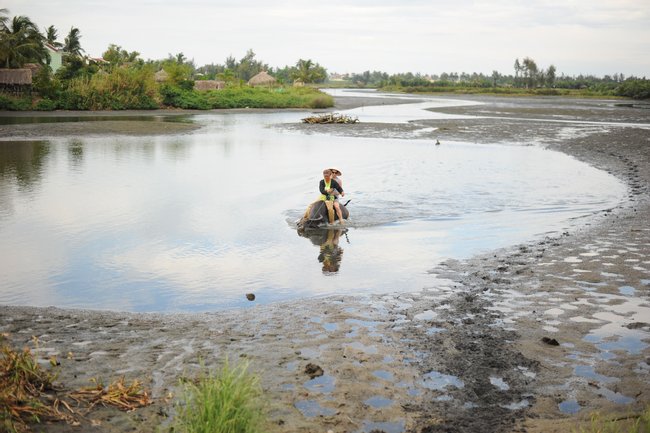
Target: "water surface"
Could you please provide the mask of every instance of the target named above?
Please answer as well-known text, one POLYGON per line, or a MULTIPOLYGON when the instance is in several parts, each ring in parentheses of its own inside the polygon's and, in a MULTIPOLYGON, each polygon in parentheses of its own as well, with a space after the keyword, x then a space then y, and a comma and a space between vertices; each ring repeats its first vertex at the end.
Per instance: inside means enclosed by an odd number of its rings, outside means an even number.
MULTIPOLYGON (((1 304, 73 307, 135 311, 205 311, 320 295, 413 291, 439 283, 428 271, 445 258, 460 258, 566 229, 574 220, 615 205, 625 195, 625 186, 613 177, 565 155, 537 147, 449 142, 437 147, 431 140, 345 137, 287 131, 272 125, 298 122, 309 113, 285 112, 277 113, 197 114, 190 119, 204 127, 184 135, 146 137, 106 136, 28 141, 0 142, 0 294, 1 304), (329 237, 321 232, 310 239, 298 236, 294 224, 308 203, 316 198, 321 169, 333 165, 342 170, 351 216, 349 232, 329 237), (324 269, 320 244, 338 240, 338 270, 324 269), (257 295, 254 304, 245 299, 246 292, 257 295)), ((372 116, 385 121, 392 116, 396 123, 419 116, 412 104, 372 108, 372 116)))

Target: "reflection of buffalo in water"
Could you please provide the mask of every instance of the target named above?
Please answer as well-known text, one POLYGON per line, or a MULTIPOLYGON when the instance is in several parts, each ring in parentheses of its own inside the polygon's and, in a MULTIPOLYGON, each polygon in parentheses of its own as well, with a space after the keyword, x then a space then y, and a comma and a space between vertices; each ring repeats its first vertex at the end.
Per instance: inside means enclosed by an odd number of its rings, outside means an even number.
POLYGON ((322 229, 302 230, 298 230, 299 235, 310 239, 313 244, 320 247, 320 252, 318 256, 318 260, 322 265, 322 269, 323 273, 335 273, 339 271, 343 250, 339 245, 339 241, 341 234, 346 232, 346 229, 322 229))
MULTIPOLYGON (((327 206, 324 201, 318 200, 310 205, 302 218, 298 222, 298 229, 301 230, 312 228, 316 228, 320 226, 325 225, 329 222, 327 206)), ((349 212, 344 204, 340 204, 341 212, 344 220, 349 218, 349 212)), ((334 213, 334 221, 338 221, 338 216, 335 210, 334 213)))

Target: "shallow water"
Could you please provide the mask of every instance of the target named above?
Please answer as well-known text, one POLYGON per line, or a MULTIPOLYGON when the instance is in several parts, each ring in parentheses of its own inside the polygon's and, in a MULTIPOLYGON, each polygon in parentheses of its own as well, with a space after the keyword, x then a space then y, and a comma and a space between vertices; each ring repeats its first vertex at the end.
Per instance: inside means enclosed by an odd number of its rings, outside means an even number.
MULTIPOLYGON (((415 291, 438 282, 427 271, 446 258, 459 258, 566 229, 577 219, 614 206, 625 195, 626 187, 613 177, 565 155, 535 147, 447 142, 437 147, 431 140, 359 138, 290 132, 272 125, 298 122, 309 113, 198 114, 189 118, 204 127, 190 134, 152 137, 107 136, 0 143, 0 300, 1 304, 74 307, 134 311, 205 311, 320 295, 415 291), (316 199, 321 170, 329 164, 341 168, 351 216, 348 233, 321 233, 307 239, 297 235, 294 224, 308 203, 316 199), (338 242, 338 271, 324 271, 320 244, 338 242), (245 293, 255 293, 255 303, 246 300, 245 293)), ((414 104, 373 107, 371 118, 401 122, 406 118, 420 118, 414 104)))

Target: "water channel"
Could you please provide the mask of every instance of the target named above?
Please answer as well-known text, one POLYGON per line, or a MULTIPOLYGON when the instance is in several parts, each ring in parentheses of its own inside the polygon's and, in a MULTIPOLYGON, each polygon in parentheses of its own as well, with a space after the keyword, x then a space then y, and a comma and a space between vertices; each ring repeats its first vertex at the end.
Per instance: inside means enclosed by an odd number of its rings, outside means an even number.
MULTIPOLYGON (((437 147, 431 140, 347 137, 318 133, 308 134, 276 126, 297 123, 308 112, 282 112, 274 113, 209 113, 192 115, 188 118, 202 127, 192 133, 145 137, 94 135, 33 141, 0 141, 0 304, 53 306, 130 311, 208 311, 324 295, 416 291, 439 283, 429 270, 445 258, 460 258, 564 230, 572 221, 615 205, 625 196, 626 187, 615 178, 563 154, 533 146, 447 142, 437 147), (322 169, 334 165, 342 171, 351 215, 348 232, 323 232, 310 238, 298 236, 294 223, 316 196, 322 169), (324 267, 320 244, 337 244, 340 262, 335 269, 324 267), (255 293, 255 302, 247 301, 246 293, 255 293)), ((400 122, 432 115, 422 110, 425 106, 464 102, 435 99, 423 103, 373 107, 364 120, 364 111, 352 111, 363 121, 400 122)))

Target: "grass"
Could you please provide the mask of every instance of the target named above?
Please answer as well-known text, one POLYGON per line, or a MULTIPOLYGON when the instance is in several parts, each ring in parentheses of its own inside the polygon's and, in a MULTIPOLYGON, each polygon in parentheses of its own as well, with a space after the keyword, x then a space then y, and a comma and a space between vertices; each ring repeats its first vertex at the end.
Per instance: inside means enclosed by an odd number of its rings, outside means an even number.
POLYGON ((0 430, 10 432, 22 432, 28 430, 27 423, 32 422, 39 422, 42 417, 56 416, 56 412, 50 405, 46 405, 41 399, 41 394, 45 391, 51 390, 54 376, 42 369, 34 358, 30 350, 26 348, 22 351, 15 351, 1 341, 0 373, 0 430))
POLYGON ((389 86, 379 89, 385 91, 412 93, 425 93, 434 94, 438 93, 455 94, 463 95, 468 94, 477 94, 507 96, 558 96, 578 98, 617 98, 613 91, 609 92, 597 91, 589 89, 538 88, 539 89, 531 89, 508 87, 482 87, 460 86, 420 86, 414 87, 389 86))
POLYGON ((248 364, 243 362, 232 368, 227 360, 219 371, 201 373, 197 380, 185 384, 184 399, 178 407, 178 411, 173 426, 173 431, 187 433, 254 433, 262 431, 265 420, 264 404, 262 398, 262 391, 258 377, 248 373, 248 364))
POLYGON ((572 433, 650 433, 650 405, 644 411, 639 414, 634 414, 626 416, 619 416, 615 417, 604 415, 598 412, 592 414, 590 420, 587 424, 572 430, 572 433))

